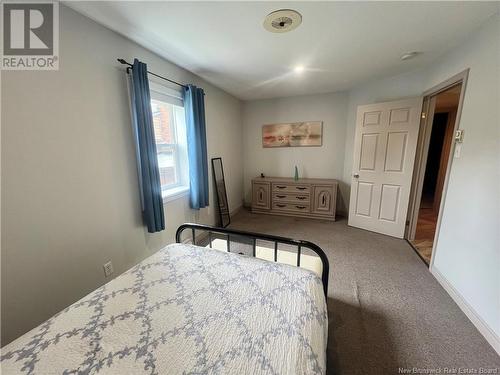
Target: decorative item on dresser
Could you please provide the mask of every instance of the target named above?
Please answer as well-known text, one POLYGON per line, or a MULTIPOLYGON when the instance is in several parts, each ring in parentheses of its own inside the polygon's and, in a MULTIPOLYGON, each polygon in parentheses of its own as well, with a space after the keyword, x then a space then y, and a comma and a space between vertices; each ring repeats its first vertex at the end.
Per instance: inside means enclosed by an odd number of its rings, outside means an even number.
POLYGON ((330 179, 303 178, 296 180, 293 178, 269 177, 257 177, 252 180, 252 212, 257 213, 263 213, 279 215, 313 218, 335 221, 337 188, 338 184, 337 180, 330 179))

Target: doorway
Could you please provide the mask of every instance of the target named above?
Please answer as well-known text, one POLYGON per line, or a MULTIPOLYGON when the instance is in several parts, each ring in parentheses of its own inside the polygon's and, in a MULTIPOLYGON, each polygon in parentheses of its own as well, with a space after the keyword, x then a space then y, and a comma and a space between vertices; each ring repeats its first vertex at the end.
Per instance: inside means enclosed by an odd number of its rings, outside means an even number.
POLYGON ((412 186, 412 196, 409 214, 409 229, 407 238, 418 254, 427 265, 431 264, 433 253, 438 236, 440 214, 446 188, 448 173, 453 158, 455 134, 458 123, 467 72, 452 82, 443 83, 444 87, 440 87, 424 97, 423 113, 415 163, 415 171, 412 186))

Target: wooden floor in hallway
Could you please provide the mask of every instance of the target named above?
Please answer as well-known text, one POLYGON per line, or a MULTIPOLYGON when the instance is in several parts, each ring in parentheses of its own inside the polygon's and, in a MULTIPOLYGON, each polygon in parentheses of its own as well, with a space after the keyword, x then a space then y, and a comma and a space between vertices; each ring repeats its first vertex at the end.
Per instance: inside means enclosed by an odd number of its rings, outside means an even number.
POLYGON ((429 264, 431 259, 432 253, 433 244, 437 223, 437 218, 438 214, 431 208, 424 207, 420 209, 418 219, 417 226, 415 234, 415 239, 410 241, 410 242, 427 264, 429 264))

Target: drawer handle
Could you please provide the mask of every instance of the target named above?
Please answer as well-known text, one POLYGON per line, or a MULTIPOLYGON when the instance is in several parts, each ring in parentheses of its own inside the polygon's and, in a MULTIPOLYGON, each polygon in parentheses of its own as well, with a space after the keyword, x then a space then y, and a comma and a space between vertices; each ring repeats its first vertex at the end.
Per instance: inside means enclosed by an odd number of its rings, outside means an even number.
POLYGON ((296 196, 296 199, 301 200, 305 200, 306 198, 307 197, 300 196, 296 196))
POLYGON ((297 204, 296 208, 299 209, 304 209, 307 207, 305 206, 298 206, 297 204))
POLYGON ((323 195, 322 198, 322 205, 324 206, 326 202, 325 195, 323 195))
POLYGON ((304 187, 296 187, 296 189, 301 190, 305 190, 308 188, 304 187))
POLYGON ((276 195, 277 198, 286 198, 286 195, 276 195))
POLYGON ((287 187, 285 186, 276 185, 277 188, 281 189, 285 189, 287 187))
POLYGON ((276 204, 276 206, 282 208, 287 206, 283 204, 276 204))

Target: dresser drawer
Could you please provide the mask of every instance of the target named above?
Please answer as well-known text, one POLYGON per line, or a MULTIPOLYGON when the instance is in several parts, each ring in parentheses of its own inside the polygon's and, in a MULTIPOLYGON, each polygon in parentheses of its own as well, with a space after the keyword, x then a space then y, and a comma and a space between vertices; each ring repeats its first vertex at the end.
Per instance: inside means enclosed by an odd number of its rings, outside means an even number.
POLYGON ((309 205, 310 203, 310 196, 306 194, 298 193, 295 194, 289 193, 274 192, 273 195, 273 202, 281 202, 296 203, 300 205, 305 205, 303 204, 309 205))
POLYGON ((310 190, 310 185, 302 184, 277 183, 273 183, 272 188, 273 192, 292 193, 298 193, 309 194, 311 189, 310 190))
POLYGON ((292 212, 297 213, 302 212, 309 213, 310 211, 310 205, 308 204, 296 203, 274 202, 273 201, 272 208, 273 210, 282 211, 292 212))
POLYGON ((338 181, 333 179, 307 178, 299 179, 279 177, 261 177, 252 178, 252 211, 256 213, 318 219, 323 220, 335 221, 336 201, 338 181))

